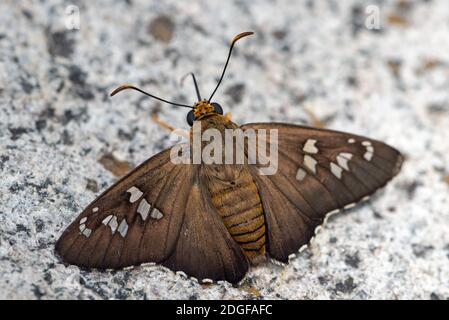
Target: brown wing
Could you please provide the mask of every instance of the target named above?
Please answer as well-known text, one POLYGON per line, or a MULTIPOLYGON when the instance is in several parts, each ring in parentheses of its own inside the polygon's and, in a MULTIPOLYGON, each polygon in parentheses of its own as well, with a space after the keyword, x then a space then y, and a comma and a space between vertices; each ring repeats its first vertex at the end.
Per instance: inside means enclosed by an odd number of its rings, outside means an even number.
POLYGON ((204 197, 198 190, 198 165, 175 164, 170 161, 170 148, 146 161, 103 193, 83 211, 80 215, 64 232, 56 245, 56 250, 65 262, 87 268, 116 269, 150 262, 161 263, 176 271, 181 270, 190 276, 215 280, 232 280, 242 278, 247 270, 246 261, 232 243, 228 244, 227 239, 223 232, 224 227, 217 224, 213 217, 216 213, 211 211, 204 197), (215 258, 221 259, 218 263, 215 258))
POLYGON ((400 169, 403 158, 397 150, 381 142, 363 137, 340 132, 292 125, 274 123, 246 124, 241 129, 278 129, 278 171, 272 175, 260 175, 258 169, 262 165, 249 166, 261 196, 268 228, 268 252, 274 258, 284 262, 288 260, 288 256, 309 242, 315 231, 316 227, 320 225, 328 214, 336 212, 340 209, 351 206, 368 196, 384 185, 397 174, 400 169))
POLYGON ((184 223, 182 227, 179 240, 173 253, 163 264, 173 270, 181 270, 199 279, 226 280, 232 283, 236 283, 242 279, 248 270, 248 263, 246 258, 238 244, 234 241, 222 221, 217 210, 213 205, 205 184, 204 168, 201 167, 194 182, 190 191, 189 200, 186 207, 186 214, 184 223))

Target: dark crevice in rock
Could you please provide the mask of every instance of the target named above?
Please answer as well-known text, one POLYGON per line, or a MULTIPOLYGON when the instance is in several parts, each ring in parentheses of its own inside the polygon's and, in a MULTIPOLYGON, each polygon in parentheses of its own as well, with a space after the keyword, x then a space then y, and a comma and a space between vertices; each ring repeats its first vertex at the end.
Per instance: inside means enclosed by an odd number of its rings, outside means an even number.
POLYGON ((72 32, 67 30, 58 31, 54 32, 47 30, 46 34, 47 38, 47 48, 50 55, 55 56, 59 56, 63 57, 68 58, 74 53, 75 42, 72 36, 72 32))

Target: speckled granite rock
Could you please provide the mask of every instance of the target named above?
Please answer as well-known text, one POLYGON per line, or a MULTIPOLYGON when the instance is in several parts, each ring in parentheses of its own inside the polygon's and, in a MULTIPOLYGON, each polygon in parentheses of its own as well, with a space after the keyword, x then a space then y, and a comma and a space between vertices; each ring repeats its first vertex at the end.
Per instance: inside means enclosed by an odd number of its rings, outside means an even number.
POLYGON ((274 298, 286 299, 347 298, 366 299, 449 298, 449 180, 449 131, 449 7, 446 0, 414 1, 303 1, 293 6, 290 1, 153 1, 140 0, 118 1, 23 1, 3 0, 0 5, 0 242, 0 298, 164 299, 171 298, 207 299, 274 298), (241 286, 226 284, 204 286, 182 278, 161 267, 149 267, 117 272, 88 272, 62 265, 53 252, 55 241, 63 230, 91 200, 117 179, 110 170, 117 174, 170 145, 168 134, 151 121, 149 113, 158 109, 160 117, 179 127, 186 128, 185 112, 131 92, 110 99, 107 94, 120 83, 134 83, 169 99, 190 102, 195 98, 191 84, 180 87, 179 80, 186 72, 195 71, 203 92, 211 91, 221 71, 229 41, 236 33, 252 29, 257 34, 238 45, 226 78, 216 97, 237 123, 277 120, 300 124, 311 122, 309 109, 329 128, 345 130, 383 140, 403 151, 407 158, 401 174, 379 195, 366 204, 331 219, 311 247, 285 267, 269 264, 254 268, 241 286), (379 4, 382 21, 380 31, 365 28, 366 5, 379 4), (73 3, 80 9, 80 30, 65 29, 65 9, 73 3), (117 170, 114 158, 123 161, 117 170))

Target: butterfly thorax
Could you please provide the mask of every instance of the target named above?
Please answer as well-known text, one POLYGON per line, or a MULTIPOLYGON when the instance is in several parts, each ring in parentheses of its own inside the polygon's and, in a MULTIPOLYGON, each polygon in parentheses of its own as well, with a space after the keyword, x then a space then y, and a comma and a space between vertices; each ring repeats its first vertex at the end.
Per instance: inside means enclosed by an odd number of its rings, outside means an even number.
MULTIPOLYGON (((246 164, 225 164, 213 164, 203 165, 205 180, 205 184, 210 194, 213 206, 217 209, 223 222, 231 236, 239 245, 247 257, 252 258, 265 254, 266 231, 265 220, 261 199, 256 185, 250 173, 246 164)), ((209 128, 215 128, 224 134, 224 129, 237 129, 239 126, 220 115, 212 115, 204 118, 201 122, 203 132, 209 128)))

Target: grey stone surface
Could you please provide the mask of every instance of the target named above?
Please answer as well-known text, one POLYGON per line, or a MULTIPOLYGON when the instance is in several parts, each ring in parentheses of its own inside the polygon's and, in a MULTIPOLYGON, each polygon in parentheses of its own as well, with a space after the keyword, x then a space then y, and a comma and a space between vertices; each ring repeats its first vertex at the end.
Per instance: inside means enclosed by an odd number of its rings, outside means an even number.
POLYGON ((165 299, 169 298, 210 299, 272 298, 279 299, 407 299, 449 299, 449 207, 448 203, 449 147, 449 6, 446 0, 418 1, 264 1, 68 1, 52 0, 39 2, 4 0, 0 4, 0 237, 0 298, 37 299, 165 299), (117 178, 98 161, 104 155, 110 154, 134 166, 170 145, 167 133, 150 120, 150 113, 157 109, 161 118, 180 128, 187 128, 184 111, 164 105, 131 91, 110 99, 107 94, 120 83, 134 83, 158 95, 178 101, 193 102, 195 92, 190 84, 180 86, 179 79, 188 72, 196 71, 203 93, 211 92, 221 71, 229 41, 235 34, 247 30, 255 31, 256 35, 239 43, 225 80, 216 97, 237 123, 274 120, 300 124, 311 123, 309 109, 329 128, 348 131, 385 141, 401 150, 406 156, 406 162, 399 176, 368 203, 332 218, 318 236, 312 246, 284 267, 268 263, 252 270, 242 285, 201 285, 157 266, 117 272, 85 272, 74 266, 66 267, 53 255, 54 244, 63 230, 89 202, 117 178), (381 30, 370 30, 365 27, 366 9, 371 4, 380 5, 381 30), (72 4, 80 8, 80 30, 66 30, 65 7, 72 4))

